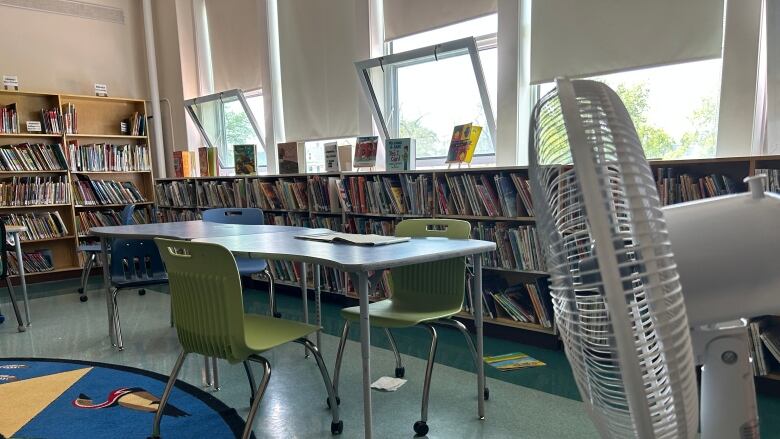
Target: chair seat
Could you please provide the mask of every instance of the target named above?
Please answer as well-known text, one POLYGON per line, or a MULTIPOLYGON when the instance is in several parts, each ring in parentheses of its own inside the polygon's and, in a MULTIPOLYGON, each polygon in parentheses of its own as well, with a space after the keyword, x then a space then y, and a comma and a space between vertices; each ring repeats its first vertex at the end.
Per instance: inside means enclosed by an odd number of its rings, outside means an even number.
POLYGON ((88 252, 94 252, 96 253, 101 252, 101 245, 98 243, 85 243, 78 246, 79 251, 88 252))
POLYGON ((245 340, 247 348, 255 352, 260 353, 311 334, 317 331, 320 327, 300 322, 276 318, 268 316, 251 314, 245 314, 244 321, 245 340))
POLYGON ((261 272, 266 269, 268 265, 265 259, 236 258, 236 264, 238 268, 239 274, 243 276, 248 276, 252 274, 261 272))
POLYGON ((116 278, 112 277, 111 282, 112 285, 118 288, 129 288, 140 287, 158 284, 168 284, 168 278, 167 273, 162 273, 152 278, 138 279, 132 279, 116 278))
MULTIPOLYGON (((369 304, 370 325, 378 327, 393 328, 399 328, 410 327, 422 322, 435 320, 452 316, 460 312, 460 309, 440 310, 430 311, 401 309, 393 303, 392 298, 369 304)), ((359 321, 360 315, 360 306, 355 306, 342 309, 341 314, 344 319, 353 322, 359 321)))

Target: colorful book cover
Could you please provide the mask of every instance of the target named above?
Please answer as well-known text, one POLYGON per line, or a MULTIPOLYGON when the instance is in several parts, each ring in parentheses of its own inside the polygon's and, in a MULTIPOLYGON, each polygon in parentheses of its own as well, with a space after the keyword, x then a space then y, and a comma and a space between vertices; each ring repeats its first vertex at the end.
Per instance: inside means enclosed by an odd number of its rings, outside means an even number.
POLYGON ((252 144, 246 144, 242 145, 234 145, 234 155, 235 175, 254 175, 256 172, 256 166, 255 157, 256 146, 252 144))
POLYGON ((279 168, 279 174, 295 174, 300 172, 299 169, 298 142, 286 142, 277 144, 277 149, 279 168))
POLYGON ((207 150, 207 154, 208 176, 219 176, 218 159, 218 152, 217 147, 208 147, 207 150))
POLYGON ((387 139, 385 150, 386 152, 386 171, 397 171, 410 170, 414 169, 415 147, 415 140, 410 138, 402 138, 398 139, 387 139))
POLYGON ((356 168, 373 167, 376 165, 376 161, 378 146, 378 136, 365 136, 361 137, 358 137, 356 143, 353 165, 356 168))
POLYGON ((208 147, 199 147, 198 150, 199 168, 201 177, 206 177, 210 175, 209 172, 208 147))
POLYGON ((174 167, 175 177, 179 178, 192 176, 192 162, 191 153, 188 151, 173 151, 173 163, 174 167))
POLYGON ((506 371, 534 367, 545 366, 545 363, 527 355, 528 354, 517 352, 513 353, 495 356, 490 356, 484 357, 485 362, 490 365, 501 371, 506 371))
POLYGON ((470 163, 477 145, 482 128, 469 123, 460 125, 454 127, 450 145, 446 161, 446 163, 470 163))
POLYGON ((344 172, 348 172, 353 170, 352 165, 352 145, 337 145, 338 157, 339 171, 344 172))
POLYGON ((325 172, 338 172, 339 168, 338 157, 338 147, 336 142, 329 142, 324 145, 324 152, 325 172))

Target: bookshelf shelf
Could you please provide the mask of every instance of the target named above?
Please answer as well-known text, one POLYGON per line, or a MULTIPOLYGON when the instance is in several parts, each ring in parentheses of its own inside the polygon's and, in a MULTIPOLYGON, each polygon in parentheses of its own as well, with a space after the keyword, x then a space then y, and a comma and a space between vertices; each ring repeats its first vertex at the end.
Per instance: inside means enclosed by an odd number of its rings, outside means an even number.
POLYGON ((32 205, 10 206, 0 206, 0 210, 18 210, 31 209, 52 208, 65 207, 69 207, 72 205, 69 203, 65 204, 54 204, 32 205))
POLYGON ((108 139, 147 139, 147 136, 126 135, 118 134, 80 134, 67 134, 63 137, 68 138, 85 138, 108 139))
MULTIPOLYGON (((124 208, 127 204, 100 204, 96 205, 74 205, 74 208, 81 209, 92 209, 109 208, 113 208, 120 207, 124 208)), ((138 206, 139 205, 151 205, 155 203, 152 201, 146 201, 142 202, 138 202, 132 203, 138 206)))
MULTIPOLYGON (((491 324, 533 331, 548 334, 556 334, 556 331, 552 328, 548 328, 537 324, 521 322, 503 318, 496 318, 484 317, 483 322, 487 324, 491 324)), ((469 320, 473 320, 475 318, 470 313, 460 312, 455 317, 469 320)))
POLYGON ((446 214, 436 214, 435 217, 440 218, 462 219, 465 220, 493 221, 520 222, 536 222, 535 217, 521 216, 515 217, 493 216, 494 217, 488 216, 460 215, 446 214))
MULTIPOLYGON (((31 272, 25 271, 25 278, 32 277, 36 277, 41 275, 45 275, 57 273, 70 272, 80 271, 82 267, 73 265, 75 266, 67 266, 45 271, 31 272)), ((18 278, 18 275, 11 275, 8 277, 14 278, 18 278)))
POLYGON ((33 133, 0 133, 0 138, 48 138, 57 139, 63 136, 60 134, 55 134, 33 133))
POLYGON ((0 176, 7 175, 27 175, 50 174, 67 174, 68 170, 33 170, 29 171, 0 171, 0 176))
POLYGON ((508 268, 488 266, 483 265, 483 270, 494 271, 523 274, 535 276, 548 276, 549 274, 548 272, 535 270, 524 270, 508 268))
POLYGON ((22 240, 21 243, 23 245, 28 245, 46 242, 56 241, 69 240, 73 240, 75 236, 76 235, 67 235, 67 236, 47 238, 40 239, 34 240, 22 240))
POLYGON ((428 217, 424 215, 406 214, 377 213, 361 213, 349 212, 345 215, 352 216, 368 217, 387 218, 407 218, 411 219, 416 218, 423 218, 428 217))
POLYGON ((93 175, 101 175, 132 174, 147 174, 153 172, 150 170, 135 170, 133 171, 71 171, 70 170, 71 174, 89 175, 95 174, 93 175))

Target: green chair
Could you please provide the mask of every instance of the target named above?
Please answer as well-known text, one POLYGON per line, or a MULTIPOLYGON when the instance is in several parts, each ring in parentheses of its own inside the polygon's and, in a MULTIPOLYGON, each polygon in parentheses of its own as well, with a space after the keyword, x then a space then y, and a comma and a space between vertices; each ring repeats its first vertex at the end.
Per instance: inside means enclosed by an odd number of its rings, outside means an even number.
MULTIPOLYGON (((466 263, 465 257, 396 268, 390 271, 392 297, 369 305, 370 325, 384 328, 396 359, 395 377, 403 377, 405 372, 398 349, 390 329, 420 326, 428 330, 432 339, 425 375, 420 421, 414 423, 414 432, 422 436, 428 433, 427 417, 430 382, 437 345, 437 332, 432 324, 443 324, 457 328, 465 337, 476 367, 480 361, 470 335, 462 323, 450 318, 461 311, 465 289, 466 263)), ((446 219, 414 219, 401 221, 396 227, 396 236, 461 239, 470 239, 471 226, 467 221, 446 219)), ((359 322, 360 310, 357 306, 343 309, 341 313, 345 321, 338 349, 334 374, 334 386, 337 392, 341 364, 351 322, 359 322)), ((487 387, 484 397, 488 397, 487 387)))
POLYGON ((332 417, 331 434, 341 434, 343 427, 335 401, 336 396, 327 369, 317 348, 304 337, 321 329, 316 326, 267 316, 244 313, 241 281, 234 257, 227 249, 219 245, 157 238, 155 241, 168 271, 171 299, 178 338, 182 348, 166 386, 154 419, 152 438, 160 438, 160 421, 178 374, 187 355, 193 353, 224 359, 231 363, 243 362, 251 388, 251 405, 242 438, 251 436, 253 420, 270 378, 271 369, 270 362, 259 354, 291 341, 303 345, 313 354, 324 381, 331 407, 332 417), (263 369, 263 376, 258 388, 249 362, 259 363, 263 369))

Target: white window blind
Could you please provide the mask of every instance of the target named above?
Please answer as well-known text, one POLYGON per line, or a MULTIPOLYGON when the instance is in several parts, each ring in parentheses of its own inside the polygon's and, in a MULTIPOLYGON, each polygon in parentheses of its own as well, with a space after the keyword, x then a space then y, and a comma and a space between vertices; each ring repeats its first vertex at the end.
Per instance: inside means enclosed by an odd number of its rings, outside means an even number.
POLYGON ((441 27, 485 15, 497 12, 497 0, 383 0, 385 31, 385 40, 388 41, 413 34, 441 27))
POLYGON ((532 2, 531 83, 549 82, 558 76, 581 77, 638 68, 721 57, 723 29, 723 0, 544 0, 532 2))
POLYGON ((206 0, 208 27, 214 82, 214 91, 218 92, 233 89, 251 90, 262 87, 261 68, 264 62, 261 58, 260 46, 262 42, 258 27, 259 18, 256 0, 206 0))
POLYGON ((354 64, 356 49, 356 23, 355 0, 336 0, 322 1, 300 0, 278 1, 280 64, 285 136, 288 141, 311 140, 357 136, 358 132, 358 112, 359 84, 354 64))

